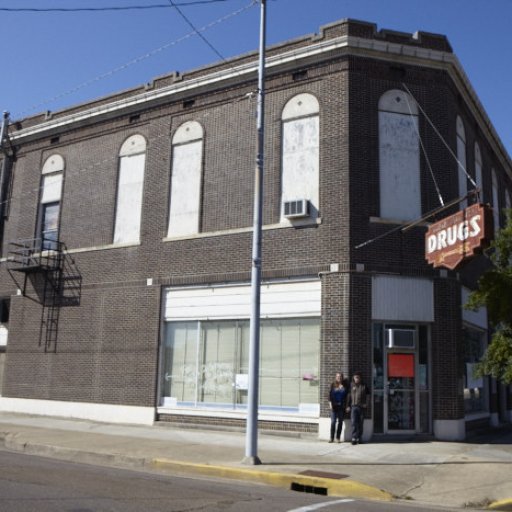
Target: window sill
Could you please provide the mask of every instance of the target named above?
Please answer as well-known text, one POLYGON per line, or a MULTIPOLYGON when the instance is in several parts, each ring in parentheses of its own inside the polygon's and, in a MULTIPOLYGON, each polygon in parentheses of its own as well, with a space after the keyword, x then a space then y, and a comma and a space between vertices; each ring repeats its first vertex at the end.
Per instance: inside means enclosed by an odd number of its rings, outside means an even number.
POLYGON ((96 246, 84 248, 70 249, 66 252, 72 254, 88 252, 116 249, 133 247, 137 247, 141 245, 141 241, 136 241, 138 242, 119 243, 100 246, 96 246))
MULTIPOLYGON (((161 406, 157 408, 157 414, 178 414, 186 416, 207 416, 211 418, 218 418, 247 419, 247 410, 243 409, 237 410, 207 407, 172 406, 166 407, 161 406)), ((300 413, 296 413, 273 411, 266 411, 259 408, 258 415, 258 420, 277 421, 283 421, 297 423, 309 422, 310 423, 318 423, 319 419, 319 415, 300 413)))
MULTIPOLYGON (((407 225, 416 222, 415 220, 405 220, 377 217, 371 215, 368 222, 376 224, 399 225, 407 225)), ((415 224, 417 226, 421 226, 428 227, 431 223, 425 221, 415 224)))
MULTIPOLYGON (((173 241, 195 239, 214 237, 243 233, 248 233, 253 231, 253 227, 248 227, 240 228, 216 231, 191 234, 173 237, 166 237, 161 240, 164 242, 168 242, 173 241)), ((279 223, 266 225, 262 227, 263 232, 277 229, 314 227, 322 224, 322 217, 313 219, 312 218, 293 221, 285 220, 279 223)))

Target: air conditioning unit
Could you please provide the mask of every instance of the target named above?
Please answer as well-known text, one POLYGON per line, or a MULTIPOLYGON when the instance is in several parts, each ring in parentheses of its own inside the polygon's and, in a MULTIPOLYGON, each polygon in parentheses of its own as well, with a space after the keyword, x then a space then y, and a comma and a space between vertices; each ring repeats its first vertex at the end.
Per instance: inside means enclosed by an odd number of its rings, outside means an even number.
POLYGON ((296 218, 305 217, 309 216, 309 201, 306 199, 299 199, 297 200, 283 201, 284 217, 289 218, 296 218))
POLYGON ((386 328, 386 343, 388 348, 392 348, 415 349, 415 329, 386 328))

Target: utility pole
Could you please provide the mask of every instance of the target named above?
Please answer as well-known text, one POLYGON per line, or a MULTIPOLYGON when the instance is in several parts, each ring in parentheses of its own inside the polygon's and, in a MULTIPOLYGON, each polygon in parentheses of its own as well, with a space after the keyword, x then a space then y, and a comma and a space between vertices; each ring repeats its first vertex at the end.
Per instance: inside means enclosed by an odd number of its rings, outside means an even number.
POLYGON ((258 78, 257 113, 257 147, 255 177, 253 225, 252 267, 251 276, 251 304, 248 389, 248 406, 246 428, 246 446, 244 464, 256 465, 262 464, 257 454, 258 430, 259 373, 260 345, 260 305, 261 271, 262 215, 263 193, 264 147, 264 100, 266 29, 266 0, 260 0, 261 5, 260 12, 260 32, 258 78))

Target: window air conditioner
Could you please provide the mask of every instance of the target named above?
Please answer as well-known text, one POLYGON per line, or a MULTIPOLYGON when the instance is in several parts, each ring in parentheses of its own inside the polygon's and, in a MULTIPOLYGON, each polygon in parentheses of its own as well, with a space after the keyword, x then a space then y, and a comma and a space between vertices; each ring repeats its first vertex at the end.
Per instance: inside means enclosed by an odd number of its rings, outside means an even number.
POLYGON ((388 348, 394 348, 415 349, 415 330, 409 329, 390 328, 386 330, 386 340, 388 348))
POLYGON ((309 216, 309 201, 306 199, 300 199, 298 200, 284 201, 283 205, 284 213, 284 217, 289 218, 296 218, 305 217, 309 216))

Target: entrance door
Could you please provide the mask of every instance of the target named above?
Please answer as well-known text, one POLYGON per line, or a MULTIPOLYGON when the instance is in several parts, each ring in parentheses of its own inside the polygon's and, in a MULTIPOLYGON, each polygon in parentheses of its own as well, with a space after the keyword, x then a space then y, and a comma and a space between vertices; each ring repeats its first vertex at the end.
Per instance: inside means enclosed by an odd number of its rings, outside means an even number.
POLYGON ((417 429, 416 420, 417 416, 416 409, 416 398, 415 353, 407 352, 388 352, 387 357, 387 378, 385 402, 387 413, 387 431, 415 432, 417 429))
POLYGON ((430 407, 429 333, 429 329, 427 325, 374 322, 373 327, 373 425, 375 434, 400 433, 431 433, 430 407))

